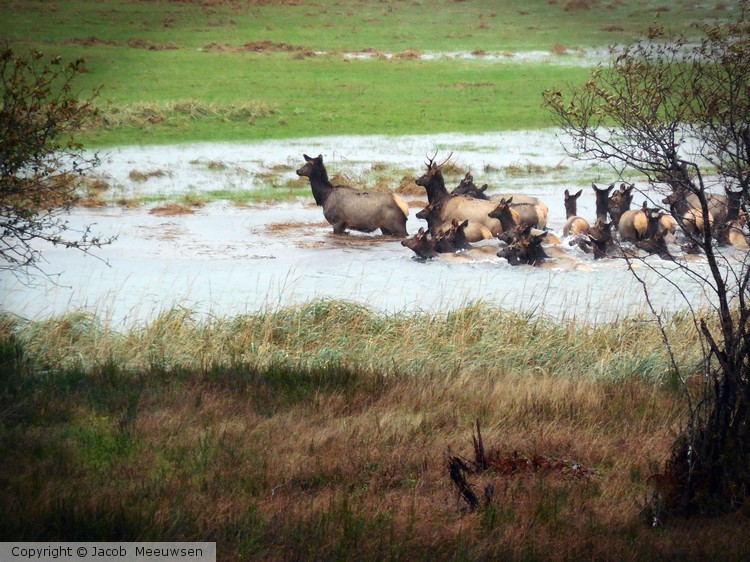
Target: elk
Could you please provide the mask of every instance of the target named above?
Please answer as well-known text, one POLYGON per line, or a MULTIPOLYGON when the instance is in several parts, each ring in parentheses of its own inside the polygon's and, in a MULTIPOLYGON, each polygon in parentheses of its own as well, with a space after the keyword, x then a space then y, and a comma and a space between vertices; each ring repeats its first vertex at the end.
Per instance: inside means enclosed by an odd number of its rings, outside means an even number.
POLYGON ((589 231, 590 227, 589 223, 583 218, 577 215, 577 201, 582 193, 582 189, 572 196, 566 188, 564 195, 564 202, 566 213, 566 217, 567 221, 563 227, 563 236, 585 234, 589 231))
MULTIPOLYGON (((704 228, 704 216, 700 207, 695 207, 689 204, 686 198, 674 191, 670 195, 663 199, 663 203, 669 206, 671 214, 675 219, 677 223, 688 238, 691 245, 694 250, 704 228)), ((713 226, 715 218, 709 209, 708 222, 709 226, 713 226)))
POLYGON ((430 259, 441 253, 453 253, 465 250, 471 249, 472 247, 465 235, 464 231, 469 222, 468 220, 461 222, 454 220, 449 228, 445 231, 441 230, 434 236, 432 236, 422 228, 413 237, 402 240, 401 244, 415 252, 418 258, 423 259, 430 259))
POLYGON ((672 215, 688 237, 696 244, 703 230, 704 220, 704 215, 700 198, 698 192, 703 192, 708 212, 708 224, 710 228, 716 227, 711 236, 725 243, 728 234, 727 224, 737 218, 740 209, 739 202, 736 197, 730 199, 728 195, 709 193, 705 190, 696 188, 688 175, 687 168, 683 165, 670 172, 668 177, 659 177, 671 187, 672 191, 662 202, 669 205, 672 215), (734 203, 731 209, 729 203, 734 203))
POLYGON ((329 180, 322 156, 312 158, 304 154, 305 164, 295 172, 301 177, 308 177, 316 204, 323 207, 323 213, 328 223, 332 225, 334 234, 343 234, 348 229, 371 233, 379 228, 384 235, 394 235, 402 238, 408 236, 406 225, 408 213, 408 205, 395 194, 375 192, 361 191, 349 186, 333 186, 329 180))
POLYGON ((597 220, 601 220, 606 224, 609 208, 609 192, 614 188, 614 184, 612 184, 606 188, 599 188, 593 182, 591 185, 594 191, 596 199, 596 216, 597 220))
POLYGON ((438 166, 431 158, 427 164, 427 172, 414 182, 418 185, 425 188, 429 205, 433 206, 430 212, 434 214, 434 220, 450 224, 453 219, 460 221, 468 220, 470 225, 485 226, 493 236, 503 231, 500 221, 489 217, 489 213, 495 208, 495 203, 460 195, 453 197, 447 191, 442 174, 441 167, 449 160, 450 156, 438 166))
MULTIPOLYGON (((537 226, 536 215, 525 213, 521 210, 527 205, 518 206, 513 204, 513 197, 506 199, 501 199, 495 208, 490 212, 488 216, 499 220, 502 226, 503 231, 513 230, 517 227, 529 227, 541 231, 537 226)), ((560 243, 559 239, 555 238, 556 243, 560 243)))
POLYGON ((502 199, 513 199, 513 205, 519 213, 524 217, 523 221, 527 223, 535 223, 535 228, 542 229, 546 227, 549 211, 548 206, 537 197, 518 193, 510 194, 494 194, 490 196, 486 195, 487 184, 485 184, 479 189, 473 182, 473 177, 469 171, 454 190, 449 194, 453 196, 462 195, 482 200, 499 201, 502 199))
POLYGON ((581 249, 588 253, 593 253, 595 260, 604 258, 610 256, 612 252, 612 239, 611 230, 613 226, 611 222, 607 223, 604 219, 598 219, 590 229, 586 237, 578 237, 576 241, 581 249))
POLYGON ((412 250, 416 254, 417 258, 424 260, 433 258, 437 256, 437 252, 435 248, 435 241, 433 238, 429 237, 424 228, 420 228, 416 235, 410 238, 406 238, 401 241, 402 245, 412 250))
POLYGON ((626 185, 625 183, 621 183, 619 189, 612 192, 608 199, 608 210, 611 220, 617 229, 619 226, 619 222, 622 215, 629 210, 632 202, 634 185, 632 184, 626 185))
MULTIPOLYGON (((454 219, 450 222, 444 222, 442 218, 442 207, 446 200, 433 204, 429 204, 415 215, 417 218, 425 220, 428 225, 428 229, 432 236, 436 237, 440 231, 450 228, 454 219)), ((471 242, 475 242, 493 237, 492 233, 485 225, 474 222, 469 224, 464 228, 465 237, 471 242)))
POLYGON ((634 242, 638 242, 652 237, 660 230, 659 226, 662 215, 658 209, 649 209, 645 201, 640 210, 629 210, 623 213, 620 219, 618 229, 620 233, 621 239, 634 242))
POLYGON ((514 265, 524 264, 531 265, 537 265, 549 258, 541 244, 548 233, 534 229, 530 226, 518 226, 503 234, 505 243, 499 250, 496 255, 507 260, 509 264, 514 265))
POLYGON ((666 239, 669 233, 665 230, 658 229, 649 237, 636 242, 636 247, 650 254, 656 254, 663 259, 668 260, 672 260, 674 259, 667 248, 666 239))
POLYGON ((738 248, 745 250, 750 249, 745 232, 745 228, 748 223, 748 215, 746 211, 740 210, 737 218, 728 222, 727 227, 727 237, 728 243, 738 248))

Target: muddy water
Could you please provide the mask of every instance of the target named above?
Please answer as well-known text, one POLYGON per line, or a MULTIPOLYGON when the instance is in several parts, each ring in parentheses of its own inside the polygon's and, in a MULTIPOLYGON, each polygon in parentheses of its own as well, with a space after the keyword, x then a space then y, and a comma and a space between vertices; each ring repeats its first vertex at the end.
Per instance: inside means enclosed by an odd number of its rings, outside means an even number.
MULTIPOLYGON (((0 309, 34 319, 76 311, 90 311, 114 325, 142 323, 173 306, 187 306, 199 314, 230 315, 285 306, 317 298, 349 299, 386 311, 421 310, 442 311, 480 300, 517 310, 542 314, 558 319, 609 320, 646 309, 642 286, 621 260, 595 260, 575 247, 563 246, 562 255, 544 268, 514 267, 495 256, 496 241, 485 241, 483 250, 421 262, 396 239, 356 233, 346 236, 335 236, 310 198, 281 204, 240 207, 224 202, 211 203, 192 214, 161 216, 149 213, 149 207, 130 210, 112 206, 99 209, 75 209, 69 220, 74 229, 93 223, 95 233, 118 236, 116 243, 97 251, 98 259, 68 250, 45 248, 45 271, 56 274, 48 279, 36 279, 30 284, 4 271, 0 276, 0 309)), ((473 171, 482 184, 484 170, 501 168, 509 163, 527 161, 543 166, 567 161, 553 134, 537 132, 501 135, 386 138, 382 137, 312 139, 244 145, 195 145, 149 148, 136 147, 113 150, 103 157, 103 171, 118 182, 122 189, 167 191, 216 187, 217 174, 200 175, 191 161, 221 158, 232 169, 242 169, 243 177, 220 178, 244 189, 253 184, 253 169, 278 163, 301 162, 301 152, 322 153, 330 170, 369 165, 368 155, 377 152, 378 160, 411 165, 419 176, 425 155, 451 147, 460 163, 473 171), (153 165, 170 172, 145 186, 127 183, 129 169, 147 169, 153 165)), ((559 233, 564 222, 563 189, 585 189, 579 203, 579 214, 594 218, 594 199, 590 184, 597 174, 568 161, 562 178, 559 170, 530 178, 494 178, 510 189, 540 196, 550 205, 550 227, 559 233)), ((667 284, 645 266, 640 267, 659 310, 677 310, 704 302, 701 287, 675 272, 667 284)), ((418 207, 413 210, 406 228, 413 233, 425 224, 414 217, 418 207)), ((674 269, 672 264, 650 257, 648 263, 665 272, 674 269)))

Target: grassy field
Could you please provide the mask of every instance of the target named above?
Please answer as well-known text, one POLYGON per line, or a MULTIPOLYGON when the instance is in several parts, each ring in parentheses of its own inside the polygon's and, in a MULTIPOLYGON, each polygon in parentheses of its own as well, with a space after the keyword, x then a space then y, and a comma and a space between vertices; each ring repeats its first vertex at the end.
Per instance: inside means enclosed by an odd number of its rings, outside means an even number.
POLYGON ((59 2, 0 0, 0 9, 12 25, 3 30, 3 38, 16 50, 31 48, 67 58, 84 57, 87 71, 79 83, 83 94, 101 88, 100 104, 107 122, 84 138, 89 145, 178 142, 193 140, 247 140, 337 134, 463 132, 549 127, 549 117, 540 107, 544 88, 586 80, 588 70, 580 66, 583 50, 635 40, 657 17, 675 31, 695 35, 694 23, 725 14, 729 3, 702 4, 686 1, 515 0, 501 3, 484 1, 392 2, 330 1, 308 2, 121 2, 112 0, 59 2), (482 54, 502 55, 536 50, 562 54, 544 63, 489 62, 482 54), (419 53, 476 53, 475 60, 421 59, 419 53), (364 60, 344 58, 343 53, 365 52, 372 56, 364 60))
MULTIPOLYGON (((5 455, 0 474, 4 500, 0 509, 0 536, 5 540, 217 540, 220 560, 254 559, 495 559, 740 560, 750 555, 745 519, 677 522, 664 528, 651 529, 640 513, 652 491, 647 478, 660 468, 685 412, 682 394, 654 323, 642 318, 598 326, 563 325, 474 304, 442 315, 378 313, 346 302, 318 301, 297 307, 199 323, 188 309, 172 309, 147 325, 118 334, 86 314, 30 323, 4 317, 0 334, 0 437, 5 455), (469 510, 449 476, 448 458, 461 455, 471 467, 476 419, 480 421, 489 468, 466 475, 480 499, 477 510, 469 510)), ((678 315, 668 327, 682 375, 693 376, 701 363, 691 323, 678 315)))
MULTIPOLYGON (((32 321, 0 315, 0 540, 216 540, 220 559, 411 560, 748 560, 750 553, 748 517, 678 521, 653 529, 641 512, 653 492, 648 476, 659 472, 687 415, 683 390, 652 318, 633 318, 595 326, 513 314, 478 304, 439 314, 382 314, 345 301, 316 301, 297 307, 206 321, 187 309, 168 310, 151 323, 118 331, 85 313, 32 321), (448 461, 463 456, 480 505, 471 511, 449 476, 448 461), (472 439, 479 419, 489 467, 475 471, 472 439)), ((732 7, 724 2, 617 0, 404 1, 394 2, 112 1, 0 0, 5 22, 1 37, 12 47, 87 59, 81 94, 101 88, 99 103, 106 121, 85 135, 87 145, 280 138, 335 134, 466 132, 547 127, 550 120, 540 107, 543 88, 587 79, 583 50, 634 40, 657 16, 672 29, 693 35, 695 22, 720 16, 732 7), (544 62, 497 62, 480 55, 531 51, 570 52, 544 62), (418 53, 475 52, 474 60, 420 58, 418 53), (366 51, 370 58, 348 59, 342 53, 366 51)), ((679 370, 694 391, 702 383, 700 348, 691 319, 675 314, 667 328, 679 370)))

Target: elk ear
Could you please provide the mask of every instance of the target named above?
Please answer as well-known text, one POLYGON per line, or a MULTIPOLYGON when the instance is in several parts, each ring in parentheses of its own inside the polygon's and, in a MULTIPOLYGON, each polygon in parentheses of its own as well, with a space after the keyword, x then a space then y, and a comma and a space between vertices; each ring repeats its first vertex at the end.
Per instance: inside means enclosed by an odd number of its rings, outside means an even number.
POLYGON ((580 197, 582 193, 582 189, 578 191, 573 197, 577 199, 578 198, 580 197))
POLYGON ((459 227, 461 227, 466 228, 468 226, 469 222, 469 220, 467 219, 460 224, 459 223, 459 227))
POLYGON ((312 161, 312 158, 307 155, 308 154, 303 154, 305 161, 310 162, 312 161))
POLYGON ((513 199, 513 197, 511 197, 507 199, 506 204, 509 205, 512 203, 513 199))
POLYGON ((564 195, 566 198, 570 197, 570 195, 568 189, 565 189, 564 194, 564 195))
POLYGON ((319 154, 319 155, 315 160, 319 161, 321 164, 323 161, 323 159, 322 154, 319 154))

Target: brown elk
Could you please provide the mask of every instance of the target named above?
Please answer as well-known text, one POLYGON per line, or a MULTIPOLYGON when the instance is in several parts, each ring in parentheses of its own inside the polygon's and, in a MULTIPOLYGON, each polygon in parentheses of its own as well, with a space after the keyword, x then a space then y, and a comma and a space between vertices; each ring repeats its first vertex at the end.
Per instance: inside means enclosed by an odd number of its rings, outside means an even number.
POLYGON ((635 210, 629 210, 623 213, 620 220, 618 229, 622 240, 636 242, 651 238, 655 234, 660 230, 659 226, 662 213, 657 209, 649 209, 646 202, 644 202, 641 209, 635 210))
MULTIPOLYGON (((661 201, 669 206, 671 214, 676 220, 676 222, 688 238, 690 243, 694 248, 700 238, 704 228, 704 216, 700 206, 696 207, 689 204, 687 200, 676 192, 674 192, 661 201)), ((710 227, 714 226, 715 218, 709 209, 709 214, 707 218, 710 227)))
POLYGON ((497 193, 490 196, 486 195, 487 184, 485 184, 479 189, 473 182, 473 177, 471 173, 467 173, 464 178, 454 190, 449 193, 453 196, 458 195, 463 195, 478 199, 494 201, 498 202, 503 199, 513 199, 513 205, 523 218, 522 222, 531 224, 533 223, 535 228, 542 229, 546 227, 549 211, 548 205, 537 197, 524 194, 515 193, 511 194, 503 194, 497 193))
POLYGON ((303 155, 306 163, 295 172, 302 177, 308 177, 316 204, 323 207, 324 218, 332 225, 334 234, 343 234, 348 229, 366 232, 370 232, 380 229, 383 234, 403 237, 407 236, 406 224, 408 213, 408 205, 396 195, 388 193, 361 191, 349 186, 333 186, 329 180, 321 155, 315 158, 303 155))
POLYGON ((630 209, 633 197, 634 184, 629 184, 621 183, 619 189, 612 192, 608 199, 608 211, 612 222, 616 228, 619 228, 619 221, 623 214, 630 209))
POLYGON ((513 204, 513 197, 506 199, 500 199, 496 206, 488 215, 488 216, 499 220, 504 231, 513 229, 518 226, 538 229, 537 222, 535 214, 524 213, 521 209, 529 206, 525 205, 518 206, 513 204))
MULTIPOLYGON (((441 230, 445 230, 450 228, 454 219, 450 222, 444 222, 442 216, 442 207, 446 200, 443 200, 435 204, 429 204, 417 213, 416 217, 426 221, 428 225, 428 229, 432 236, 436 237, 441 230)), ((493 237, 492 232, 485 226, 476 222, 472 222, 465 227, 464 232, 467 239, 471 242, 475 242, 493 237)))
POLYGON ((744 250, 750 249, 745 231, 745 228, 748 224, 748 215, 746 211, 740 210, 737 218, 728 222, 727 227, 727 240, 729 244, 744 250))
POLYGON ((686 165, 677 166, 665 177, 659 178, 667 183, 672 189, 672 193, 664 199, 663 203, 669 206, 673 217, 689 239, 696 245, 703 230, 704 216, 699 192, 703 192, 708 212, 708 224, 711 231, 712 237, 723 243, 727 242, 728 230, 728 224, 739 216, 740 202, 735 196, 731 198, 727 195, 712 193, 696 188, 688 174, 686 165))
POLYGON ((435 163, 433 159, 429 159, 427 166, 427 172, 416 180, 416 184, 425 188, 429 204, 433 206, 430 212, 434 214, 434 220, 450 224, 453 219, 460 221, 468 220, 470 226, 474 224, 485 226, 493 236, 503 231, 499 220, 487 216, 496 207, 493 202, 473 198, 465 196, 458 196, 452 197, 447 191, 441 169, 447 160, 439 165, 435 163))
POLYGON ((651 236, 638 241, 635 244, 636 247, 650 254, 656 254, 663 259, 668 260, 674 260, 667 247, 666 238, 669 234, 667 230, 657 229, 651 236))
POLYGON ((577 201, 583 192, 580 190, 575 194, 571 195, 567 189, 564 191, 564 202, 566 213, 566 222, 562 229, 563 236, 585 234, 589 231, 590 227, 589 223, 583 218, 577 215, 577 201))

